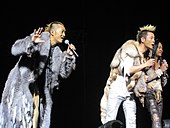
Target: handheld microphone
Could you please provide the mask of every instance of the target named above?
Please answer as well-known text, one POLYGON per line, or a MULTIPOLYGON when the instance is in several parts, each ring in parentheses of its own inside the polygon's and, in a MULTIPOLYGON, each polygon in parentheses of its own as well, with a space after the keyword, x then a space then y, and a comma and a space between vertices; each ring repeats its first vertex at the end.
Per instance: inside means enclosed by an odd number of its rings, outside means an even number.
POLYGON ((156 39, 154 45, 153 46, 151 58, 155 58, 157 48, 158 48, 159 41, 160 40, 156 39))
MULTIPOLYGON (((70 45, 69 40, 65 40, 64 42, 65 44, 70 45)), ((78 57, 79 57, 75 50, 71 49, 74 54, 78 57)))
MULTIPOLYGON (((164 71, 163 74, 163 76, 169 78, 169 74, 168 76, 167 71, 164 71)), ((167 62, 164 58, 162 61, 163 63, 167 63, 167 62)))

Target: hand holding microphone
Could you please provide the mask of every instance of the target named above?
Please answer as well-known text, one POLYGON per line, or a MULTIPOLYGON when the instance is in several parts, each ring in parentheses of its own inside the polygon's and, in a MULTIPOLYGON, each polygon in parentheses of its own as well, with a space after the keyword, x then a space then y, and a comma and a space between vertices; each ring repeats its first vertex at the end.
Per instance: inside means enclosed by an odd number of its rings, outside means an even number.
POLYGON ((161 65, 161 67, 160 67, 163 72, 167 70, 168 68, 168 64, 166 60, 164 59, 163 58, 161 65))
POLYGON ((69 40, 65 40, 64 43, 68 45, 68 49, 72 51, 74 55, 75 54, 78 58, 78 55, 75 50, 76 50, 75 46, 74 45, 69 43, 69 40))
POLYGON ((167 72, 168 66, 168 64, 166 60, 164 58, 161 63, 161 65, 160 69, 161 69, 163 73, 163 77, 169 78, 169 76, 167 72))

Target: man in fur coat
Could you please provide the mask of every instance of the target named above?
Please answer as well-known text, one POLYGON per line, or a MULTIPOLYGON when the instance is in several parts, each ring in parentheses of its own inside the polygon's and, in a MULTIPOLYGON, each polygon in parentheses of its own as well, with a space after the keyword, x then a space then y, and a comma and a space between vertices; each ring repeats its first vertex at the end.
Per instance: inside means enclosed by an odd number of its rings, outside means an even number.
POLYGON ((154 63, 154 59, 149 59, 147 62, 144 57, 144 51, 145 53, 148 49, 152 49, 155 41, 155 37, 154 33, 156 29, 156 27, 151 25, 148 25, 141 27, 137 35, 137 41, 133 40, 129 40, 124 43, 117 51, 114 56, 110 65, 111 71, 105 87, 104 90, 104 95, 103 95, 100 103, 101 117, 101 122, 104 124, 112 120, 116 120, 118 110, 122 102, 126 125, 125 123, 126 128, 136 128, 136 105, 134 97, 134 94, 139 97, 141 96, 142 92, 146 92, 145 87, 143 84, 145 84, 144 73, 142 70, 153 65, 154 63), (137 83, 140 86, 136 86, 137 83), (137 80, 140 78, 140 81, 137 80))
POLYGON ((52 105, 53 104, 52 97, 53 89, 59 87, 59 82, 60 78, 67 78, 75 68, 76 64, 75 65, 76 59, 74 53, 71 51, 75 50, 75 46, 73 44, 69 44, 67 50, 62 50, 60 46, 64 39, 66 30, 64 25, 61 22, 55 21, 46 25, 45 32, 43 28, 35 29, 33 33, 25 37, 26 38, 16 40, 11 49, 11 53, 15 56, 20 56, 19 60, 9 74, 3 92, 0 107, 0 127, 3 128, 50 128, 50 120, 52 105))

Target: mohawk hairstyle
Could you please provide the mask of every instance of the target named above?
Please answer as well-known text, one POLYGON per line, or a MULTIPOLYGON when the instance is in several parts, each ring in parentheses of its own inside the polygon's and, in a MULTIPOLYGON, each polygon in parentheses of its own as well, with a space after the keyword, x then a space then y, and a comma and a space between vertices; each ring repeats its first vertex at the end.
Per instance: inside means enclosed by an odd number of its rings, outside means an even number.
POLYGON ((156 26, 151 25, 147 25, 139 28, 141 30, 137 32, 144 31, 148 31, 155 32, 156 30, 156 26))
POLYGON ((139 29, 137 33, 137 37, 136 35, 137 41, 141 42, 140 41, 140 38, 143 37, 145 37, 147 33, 147 32, 151 32, 155 33, 156 29, 156 26, 154 26, 150 24, 147 25, 142 27, 139 27, 139 29))
POLYGON ((52 28, 53 24, 59 24, 63 25, 64 24, 58 21, 54 21, 48 24, 46 24, 45 31, 46 32, 50 32, 51 28, 52 28))

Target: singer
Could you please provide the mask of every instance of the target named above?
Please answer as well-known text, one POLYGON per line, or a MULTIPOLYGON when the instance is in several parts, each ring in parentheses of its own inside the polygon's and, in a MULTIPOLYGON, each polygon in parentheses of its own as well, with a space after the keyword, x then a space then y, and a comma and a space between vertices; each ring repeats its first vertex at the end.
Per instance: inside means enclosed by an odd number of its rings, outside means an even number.
POLYGON ((150 114, 152 122, 152 128, 162 128, 162 119, 163 101, 162 94, 163 88, 167 83, 168 76, 167 72, 166 72, 168 68, 168 62, 167 64, 166 60, 162 60, 163 48, 163 46, 161 42, 159 40, 159 42, 154 44, 158 46, 155 46, 155 52, 154 50, 150 51, 150 58, 154 58, 155 60, 155 64, 151 67, 150 67, 146 73, 148 77, 147 80, 148 78, 147 86, 147 90, 145 94, 145 106, 148 110, 150 114), (153 53, 154 52, 156 53, 153 53))
POLYGON ((17 39, 12 46, 11 51, 12 55, 16 56, 20 56, 19 60, 14 67, 10 72, 8 76, 2 96, 0 107, 0 127, 3 128, 50 128, 50 120, 52 106, 53 102, 52 98, 53 88, 59 89, 59 81, 64 80, 61 78, 68 78, 72 72, 76 67, 76 60, 75 56, 71 50, 75 50, 75 46, 71 43, 66 50, 61 49, 61 45, 65 37, 65 26, 60 21, 55 21, 50 23, 46 27, 35 29, 34 32, 22 39, 17 39))
MULTIPOLYGON (((108 122, 112 120, 116 120, 117 118, 118 111, 121 104, 123 105, 123 109, 125 116, 125 127, 128 128, 137 128, 136 123, 136 105, 134 92, 135 92, 134 88, 133 87, 130 91, 127 87, 133 76, 134 75, 149 66, 151 66, 154 64, 154 60, 152 59, 145 61, 144 54, 148 49, 152 49, 153 47, 155 35, 154 34, 156 27, 151 25, 147 25, 139 28, 140 29, 137 33, 137 41, 133 40, 129 40, 124 43, 117 51, 114 56, 111 62, 110 67, 111 68, 109 77, 107 80, 106 85, 104 89, 104 94, 101 99, 100 106, 101 114, 100 112, 101 120, 102 124, 106 124, 108 122)), ((135 81, 134 79, 134 83, 136 86, 138 79, 138 78, 137 77, 135 81)))

